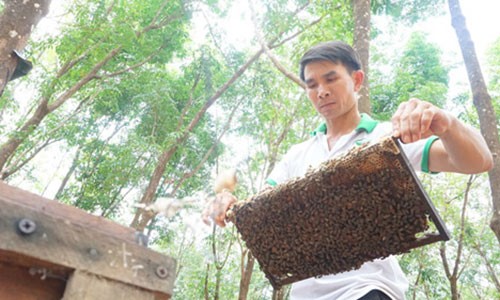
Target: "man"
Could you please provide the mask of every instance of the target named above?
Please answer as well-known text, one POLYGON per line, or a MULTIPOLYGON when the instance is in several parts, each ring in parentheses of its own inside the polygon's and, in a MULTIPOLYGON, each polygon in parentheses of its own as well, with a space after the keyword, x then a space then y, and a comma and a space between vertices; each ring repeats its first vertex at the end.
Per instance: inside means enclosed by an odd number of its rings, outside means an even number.
MULTIPOLYGON (((335 41, 317 45, 305 53, 300 62, 300 78, 305 82, 307 95, 316 110, 324 119, 324 123, 313 132, 313 138, 292 147, 272 172, 268 180, 269 185, 276 185, 290 178, 304 175, 310 166, 314 167, 363 141, 375 140, 382 136, 390 134, 402 140, 404 150, 414 169, 429 172, 457 172, 469 174, 484 172, 492 168, 492 157, 482 136, 474 129, 460 122, 457 118, 427 102, 417 99, 413 99, 401 104, 392 118, 392 123, 379 123, 368 116, 358 112, 357 92, 360 90, 364 77, 358 56, 350 46, 342 42, 335 41)), ((388 258, 365 263, 360 269, 338 274, 303 280, 292 285, 291 300, 314 299, 324 300, 329 299, 403 299, 408 283, 395 257, 388 258)), ((225 213, 230 205, 237 200, 230 194, 225 191, 217 196, 216 200, 204 215, 211 215, 219 226, 225 226, 225 213)))

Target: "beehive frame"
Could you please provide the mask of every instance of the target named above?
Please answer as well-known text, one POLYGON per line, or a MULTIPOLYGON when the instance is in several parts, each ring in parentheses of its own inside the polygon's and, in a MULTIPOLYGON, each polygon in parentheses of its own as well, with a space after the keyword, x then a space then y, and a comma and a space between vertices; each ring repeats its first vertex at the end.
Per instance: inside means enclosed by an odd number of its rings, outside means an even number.
POLYGON ((422 186, 397 140, 389 136, 373 144, 365 144, 351 150, 343 156, 325 162, 315 169, 308 171, 304 177, 292 179, 274 188, 265 190, 243 202, 234 205, 228 215, 228 219, 234 223, 246 244, 259 263, 262 270, 275 288, 311 277, 337 273, 359 268, 364 262, 406 252, 414 248, 450 238, 448 231, 422 186), (429 219, 433 223, 437 232, 429 232, 429 219))

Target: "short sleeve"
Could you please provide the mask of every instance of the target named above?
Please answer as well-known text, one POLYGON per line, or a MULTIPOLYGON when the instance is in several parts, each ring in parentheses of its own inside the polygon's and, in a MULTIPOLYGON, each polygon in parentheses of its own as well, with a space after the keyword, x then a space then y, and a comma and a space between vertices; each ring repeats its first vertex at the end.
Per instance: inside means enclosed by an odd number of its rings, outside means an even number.
POLYGON ((285 181, 289 178, 288 166, 287 155, 285 155, 285 156, 281 161, 277 163, 272 171, 266 180, 266 184, 267 183, 272 186, 275 186, 285 181))
POLYGON ((429 166, 429 154, 432 144, 439 138, 435 136, 432 136, 427 139, 417 141, 417 142, 406 144, 401 144, 404 152, 408 159, 414 170, 419 171, 430 173, 429 166))

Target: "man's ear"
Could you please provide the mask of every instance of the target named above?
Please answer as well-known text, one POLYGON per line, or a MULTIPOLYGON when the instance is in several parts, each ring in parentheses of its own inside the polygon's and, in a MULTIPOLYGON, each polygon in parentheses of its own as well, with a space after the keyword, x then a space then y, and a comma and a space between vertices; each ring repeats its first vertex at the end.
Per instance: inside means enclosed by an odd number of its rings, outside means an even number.
POLYGON ((360 90, 364 79, 364 73, 362 70, 352 71, 352 76, 354 83, 354 91, 357 92, 360 90))

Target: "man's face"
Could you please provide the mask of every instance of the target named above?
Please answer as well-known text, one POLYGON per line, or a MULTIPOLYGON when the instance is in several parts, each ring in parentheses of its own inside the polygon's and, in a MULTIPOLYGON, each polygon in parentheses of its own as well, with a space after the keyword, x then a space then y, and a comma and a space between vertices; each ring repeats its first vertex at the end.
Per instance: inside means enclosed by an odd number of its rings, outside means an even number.
POLYGON ((362 71, 353 71, 350 75, 348 70, 341 64, 338 64, 325 60, 309 62, 304 69, 304 74, 307 94, 317 112, 326 119, 335 119, 354 109, 357 111, 357 105, 356 92, 359 91, 364 75, 362 71))

